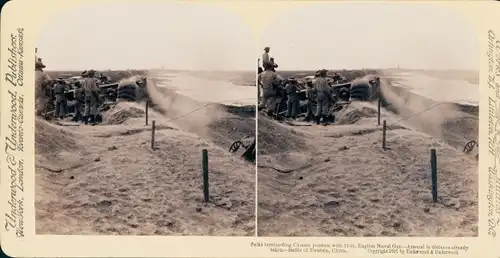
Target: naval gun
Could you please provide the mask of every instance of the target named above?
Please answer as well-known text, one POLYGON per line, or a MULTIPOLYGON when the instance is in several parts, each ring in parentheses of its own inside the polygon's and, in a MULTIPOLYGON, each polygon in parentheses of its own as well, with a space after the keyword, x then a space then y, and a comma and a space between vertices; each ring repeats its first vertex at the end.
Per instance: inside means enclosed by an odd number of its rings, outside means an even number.
MULTIPOLYGON (((147 82, 147 77, 143 76, 135 76, 115 82, 110 82, 109 77, 102 75, 98 77, 99 95, 100 103, 99 110, 104 111, 108 110, 118 102, 123 101, 129 101, 131 102, 140 101, 148 97, 146 88, 147 82)), ((80 76, 76 76, 65 79, 64 81, 68 89, 65 93, 67 101, 66 116, 70 116, 75 117, 76 111, 76 105, 77 91, 80 90, 84 78, 80 76)), ((52 100, 45 103, 44 111, 42 115, 45 119, 49 119, 53 116, 55 107, 54 102, 56 97, 51 87, 55 84, 56 80, 51 80, 44 83, 43 87, 45 96, 52 100)))
MULTIPOLYGON (((331 98, 333 105, 331 106, 330 113, 333 113, 339 111, 352 101, 373 101, 377 99, 380 91, 380 77, 373 75, 366 76, 362 78, 355 79, 349 82, 346 81, 345 78, 333 75, 326 78, 331 86, 331 98)), ((297 80, 299 105, 298 110, 298 116, 307 116, 306 88, 308 83, 315 83, 316 77, 314 76, 307 76, 297 80)), ((287 107, 287 95, 284 89, 285 85, 289 82, 286 78, 277 88, 277 94, 279 97, 276 110, 278 110, 278 116, 281 117, 285 115, 287 107)), ((316 107, 316 102, 313 98, 312 105, 313 114, 315 113, 316 107)))

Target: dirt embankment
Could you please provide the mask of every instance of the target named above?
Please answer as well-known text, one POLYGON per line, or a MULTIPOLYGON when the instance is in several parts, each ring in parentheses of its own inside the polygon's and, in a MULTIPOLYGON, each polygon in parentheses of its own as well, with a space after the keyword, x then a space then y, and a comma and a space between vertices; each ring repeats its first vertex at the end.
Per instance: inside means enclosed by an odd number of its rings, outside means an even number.
POLYGON ((258 235, 266 236, 477 236, 478 200, 477 162, 472 155, 463 155, 461 143, 477 137, 477 122, 454 106, 445 105, 420 117, 416 114, 429 107, 429 103, 416 97, 410 98, 387 94, 392 92, 392 85, 384 85, 383 89, 390 104, 382 109, 382 120, 387 120, 387 151, 381 148, 382 128, 377 125, 376 104, 355 102, 337 115, 337 124, 328 126, 293 127, 272 121, 263 116, 259 116, 258 197, 258 235), (431 174, 429 166, 430 148, 436 149, 438 157, 438 203, 432 203, 431 186, 431 174), (472 128, 469 132, 454 125, 463 115, 472 128))
MULTIPOLYGON (((221 121, 214 119, 200 119, 206 113, 174 119, 175 115, 183 115, 188 110, 189 104, 174 103, 180 110, 170 109, 164 114, 151 109, 149 113, 149 126, 145 126, 144 103, 121 103, 104 114, 105 123, 95 126, 51 123, 40 119, 36 119, 36 228, 37 234, 180 235, 254 236, 255 224, 255 166, 226 151, 229 146, 208 137, 214 134, 226 135, 226 140, 238 137, 231 131, 240 131, 238 123, 225 127, 215 126, 213 131, 206 129, 221 121), (210 203, 203 203, 201 149, 207 149, 209 153, 210 185, 210 203), (156 120, 155 149, 150 149, 151 123, 156 120)), ((221 109, 215 118, 224 118, 228 114, 221 109)))

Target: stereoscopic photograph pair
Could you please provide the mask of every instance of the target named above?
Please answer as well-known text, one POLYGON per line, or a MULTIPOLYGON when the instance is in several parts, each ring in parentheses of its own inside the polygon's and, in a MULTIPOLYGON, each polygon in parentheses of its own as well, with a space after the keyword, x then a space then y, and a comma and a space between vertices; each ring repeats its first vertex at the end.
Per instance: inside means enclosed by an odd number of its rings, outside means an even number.
MULTIPOLYGON (((488 84, 488 59, 494 63, 496 38, 494 24, 481 25, 479 5, 461 8, 458 4, 314 2, 281 3, 277 2, 206 3, 196 2, 73 3, 57 7, 50 1, 44 3, 58 10, 22 17, 23 23, 12 18, 32 0, 6 4, 2 11, 2 53, 17 52, 13 65, 4 56, 2 70, 24 81, 22 88, 2 81, 2 133, 18 147, 2 163, 5 218, 2 247, 7 254, 31 255, 20 250, 20 238, 44 244, 59 239, 102 237, 102 245, 118 237, 172 237, 172 255, 183 256, 182 248, 190 238, 205 242, 206 248, 221 246, 226 237, 235 237, 234 245, 260 251, 255 256, 338 256, 355 254, 431 254, 467 256, 487 250, 464 246, 488 235, 487 210, 487 196, 478 195, 489 174, 479 170, 479 161, 489 163, 487 136, 480 133, 479 106, 488 102, 488 84), (407 243, 376 246, 349 244, 353 237, 358 241, 398 239, 407 243), (422 244, 422 249, 408 247, 411 240, 444 237, 448 244, 422 244), (318 245, 298 244, 298 239, 314 238, 318 245), (485 207, 485 223, 479 221, 479 203, 485 207), (266 248, 273 242, 289 242, 291 246, 266 248), (24 37, 16 28, 24 28, 24 37)), ((200 250, 186 251, 194 258, 200 250)), ((237 251, 229 252, 223 255, 237 256, 237 251)), ((498 8, 486 3, 481 8, 498 8)), ((480 121, 485 129, 490 121, 480 121)))

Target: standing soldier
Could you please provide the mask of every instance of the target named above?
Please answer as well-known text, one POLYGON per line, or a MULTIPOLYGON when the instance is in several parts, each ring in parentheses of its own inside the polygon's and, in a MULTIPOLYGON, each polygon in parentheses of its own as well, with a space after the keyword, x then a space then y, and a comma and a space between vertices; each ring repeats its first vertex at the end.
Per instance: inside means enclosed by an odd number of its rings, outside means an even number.
POLYGON ((305 92, 306 98, 307 113, 306 116, 305 120, 309 122, 313 117, 313 112, 312 110, 314 97, 315 89, 313 88, 313 84, 312 79, 311 81, 307 81, 307 87, 305 92))
POLYGON ((325 126, 327 123, 327 119, 329 114, 331 97, 331 88, 329 85, 327 77, 327 70, 323 69, 318 72, 318 77, 314 83, 314 87, 316 91, 316 98, 317 106, 315 120, 316 124, 320 124, 321 120, 325 126))
POLYGON ((273 116, 276 108, 277 90, 278 85, 280 84, 283 78, 273 71, 273 66, 268 63, 264 63, 264 67, 265 71, 258 75, 258 81, 260 81, 262 86, 262 103, 266 108, 268 116, 273 116))
POLYGON ((94 72, 95 71, 91 70, 87 72, 87 79, 86 77, 82 84, 82 87, 85 93, 85 99, 84 121, 86 125, 90 121, 94 126, 96 123, 96 119, 97 111, 100 99, 99 98, 99 89, 97 80, 94 76, 94 72))
POLYGON ((288 83, 285 87, 285 91, 287 95, 287 107, 286 118, 288 118, 295 119, 297 115, 297 102, 299 101, 297 92, 298 90, 297 80, 293 77, 292 77, 288 79, 288 83))
POLYGON ((57 78, 53 89, 55 97, 55 106, 54 117, 63 120, 65 116, 66 112, 67 104, 67 99, 65 94, 67 91, 67 86, 62 78, 57 78))
POLYGON ((270 64, 271 62, 269 54, 270 50, 270 47, 265 47, 264 50, 264 52, 262 56, 262 65, 265 71, 265 64, 270 64))
POLYGON ((78 87, 75 89, 75 115, 73 120, 77 122, 79 122, 83 120, 83 116, 82 111, 84 111, 85 99, 85 94, 83 89, 82 88, 81 82, 77 81, 74 86, 78 87))

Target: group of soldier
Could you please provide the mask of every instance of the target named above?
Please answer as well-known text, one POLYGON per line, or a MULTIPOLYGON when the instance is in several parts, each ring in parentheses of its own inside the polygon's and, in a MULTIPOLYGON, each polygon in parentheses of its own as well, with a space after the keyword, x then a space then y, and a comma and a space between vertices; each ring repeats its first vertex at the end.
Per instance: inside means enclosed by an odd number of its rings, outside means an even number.
MULTIPOLYGON (((262 90, 262 97, 259 105, 259 109, 265 109, 268 116, 275 118, 279 118, 279 107, 286 93, 286 103, 287 109, 285 119, 290 120, 295 120, 300 112, 300 104, 298 95, 300 88, 297 79, 293 77, 285 79, 276 72, 277 65, 274 61, 274 59, 269 56, 270 48, 266 46, 262 58, 262 65, 263 69, 259 68, 258 82, 259 86, 258 93, 261 97, 260 91, 262 90)), ((323 69, 316 72, 314 81, 307 81, 305 90, 307 111, 305 121, 313 121, 317 124, 322 123, 326 125, 330 116, 330 108, 336 101, 334 92, 331 86, 331 82, 327 77, 327 70, 323 69), (316 111, 313 115, 313 103, 316 102, 316 111)))
MULTIPOLYGON (((98 85, 98 80, 95 76, 95 70, 89 70, 82 73, 83 80, 74 82, 76 88, 74 92, 75 100, 75 112, 74 121, 81 121, 88 124, 96 125, 99 121, 98 117, 99 115, 100 97, 99 95, 100 89, 98 85)), ((71 91, 70 85, 67 84, 63 78, 57 78, 52 88, 52 91, 54 95, 54 103, 55 107, 54 116, 55 119, 64 119, 68 108, 68 101, 66 94, 70 89, 71 91)))

